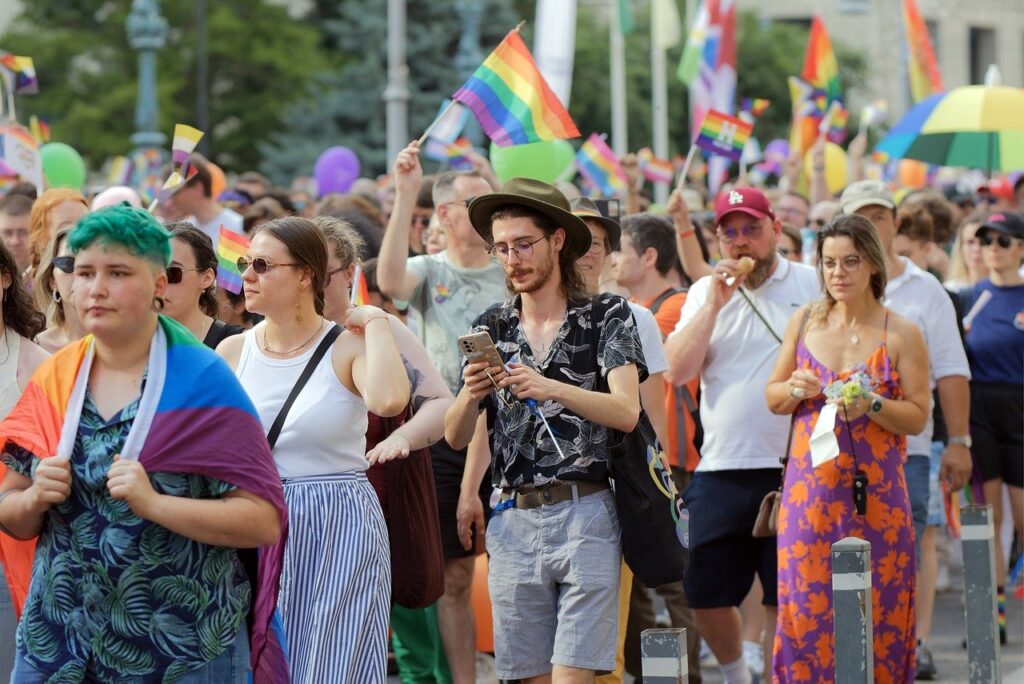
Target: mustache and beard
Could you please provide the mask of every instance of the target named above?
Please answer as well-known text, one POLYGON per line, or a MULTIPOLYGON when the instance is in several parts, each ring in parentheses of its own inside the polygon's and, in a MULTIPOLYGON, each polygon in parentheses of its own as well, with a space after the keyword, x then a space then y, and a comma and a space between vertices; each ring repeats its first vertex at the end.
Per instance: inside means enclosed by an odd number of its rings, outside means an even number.
POLYGON ((750 289, 756 289, 766 281, 770 275, 777 262, 778 256, 776 249, 776 245, 773 243, 766 256, 760 257, 752 253, 745 250, 733 254, 732 257, 738 259, 744 256, 752 258, 755 262, 755 266, 746 277, 744 285, 750 289))
POLYGON ((526 267, 522 262, 511 268, 506 263, 506 286, 508 291, 516 294, 531 293, 536 291, 543 287, 551 278, 555 267, 555 262, 549 252, 542 254, 535 250, 535 257, 543 257, 543 261, 532 267, 526 267), (519 281, 513 280, 513 276, 520 277, 519 281))

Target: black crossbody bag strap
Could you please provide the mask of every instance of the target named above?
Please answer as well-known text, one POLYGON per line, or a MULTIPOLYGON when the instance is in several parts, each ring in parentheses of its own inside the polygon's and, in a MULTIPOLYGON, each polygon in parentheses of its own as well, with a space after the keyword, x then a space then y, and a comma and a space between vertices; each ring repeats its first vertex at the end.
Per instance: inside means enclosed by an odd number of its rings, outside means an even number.
POLYGON ((268 434, 267 439, 271 449, 273 449, 282 430, 289 411, 294 402, 320 362, 342 331, 341 326, 335 324, 322 340, 307 363, 289 395, 283 405, 268 434))

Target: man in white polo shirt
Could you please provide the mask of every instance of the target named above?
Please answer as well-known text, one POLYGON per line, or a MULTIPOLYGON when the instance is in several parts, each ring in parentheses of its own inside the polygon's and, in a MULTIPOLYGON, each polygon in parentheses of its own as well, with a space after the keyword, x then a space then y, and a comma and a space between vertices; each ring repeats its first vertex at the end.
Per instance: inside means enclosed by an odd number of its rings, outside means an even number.
POLYGON ((765 664, 769 664, 775 621, 777 563, 775 538, 755 539, 751 534, 761 499, 780 485, 780 459, 785 455, 789 421, 769 412, 762 396, 789 320, 799 307, 819 297, 822 290, 815 269, 779 258, 776 249, 782 226, 762 191, 741 186, 721 195, 716 204, 717 234, 723 256, 712 272, 691 287, 677 327, 664 346, 671 367, 665 378, 677 385, 699 375, 701 382, 700 416, 705 431, 700 464, 683 496, 690 513, 690 563, 683 582, 687 600, 695 611, 700 632, 717 658, 727 684, 749 684, 751 677, 743 656, 739 607, 757 574, 762 585, 767 615, 765 664), (743 256, 755 260, 753 271, 737 277, 737 265, 743 256))
MULTIPOLYGON (((969 365, 957 326, 955 310, 949 295, 935 277, 919 268, 907 258, 896 255, 893 244, 896 233, 896 207, 892 193, 881 181, 859 181, 847 187, 840 198, 841 210, 844 214, 857 213, 869 219, 875 227, 888 258, 884 305, 915 323, 923 333, 928 350, 932 390, 937 390, 939 403, 949 436, 947 446, 941 457, 939 479, 953 491, 960 489, 971 475, 969 420, 969 365)), ((923 433, 907 437, 907 460, 904 469, 914 520, 916 546, 920 555, 920 540, 927 524, 930 462, 934 426, 931 411, 923 433)), ((933 679, 936 674, 932 657, 927 645, 931 624, 931 606, 934 600, 934 584, 928 592, 917 595, 919 645, 917 655, 918 679, 933 679)))

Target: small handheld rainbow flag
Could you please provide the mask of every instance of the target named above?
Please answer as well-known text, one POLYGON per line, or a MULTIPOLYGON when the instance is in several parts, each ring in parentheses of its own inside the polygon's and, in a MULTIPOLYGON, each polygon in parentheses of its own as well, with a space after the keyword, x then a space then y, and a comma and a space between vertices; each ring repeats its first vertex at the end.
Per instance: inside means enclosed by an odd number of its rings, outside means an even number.
POLYGON ((735 161, 740 161, 745 146, 751 135, 754 126, 736 118, 715 110, 708 110, 695 144, 702 149, 711 154, 727 157, 735 161))
POLYGON ((576 165, 582 175, 593 183, 604 196, 614 196, 624 193, 627 188, 627 180, 617 157, 601 136, 594 132, 580 147, 576 156, 576 165))
POLYGON ((40 145, 51 141, 51 131, 47 122, 36 115, 30 115, 30 129, 33 136, 40 145))
POLYGON ((657 183, 671 183, 674 177, 675 171, 674 166, 671 161, 655 156, 650 147, 644 147, 637 151, 637 159, 639 167, 647 180, 657 183))
POLYGON ((521 38, 517 28, 509 33, 453 96, 454 100, 463 103, 472 111, 491 140, 500 147, 539 141, 579 137, 580 133, 566 109, 545 81, 528 49, 521 38))
POLYGON ((38 94, 38 82, 32 57, 20 56, 9 53, 0 53, 0 67, 8 68, 14 75, 13 87, 16 94, 38 94))
POLYGON ((370 299, 367 282, 364 274, 360 265, 356 265, 353 278, 350 294, 350 301, 353 306, 360 306, 370 304, 370 299))
POLYGON ((771 100, 760 98, 743 98, 741 106, 741 113, 748 113, 755 119, 761 116, 771 104, 771 100))
POLYGON ((219 232, 219 239, 217 249, 218 258, 217 277, 217 285, 235 294, 240 294, 242 287, 241 272, 238 267, 237 262, 238 258, 246 256, 250 242, 246 236, 237 234, 226 227, 222 225, 219 232))

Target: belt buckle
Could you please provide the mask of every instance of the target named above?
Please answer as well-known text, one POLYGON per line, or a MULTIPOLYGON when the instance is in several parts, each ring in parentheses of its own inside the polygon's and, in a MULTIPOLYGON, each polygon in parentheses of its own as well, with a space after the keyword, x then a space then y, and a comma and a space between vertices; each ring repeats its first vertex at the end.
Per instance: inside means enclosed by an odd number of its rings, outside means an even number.
POLYGON ((529 508, 534 508, 540 505, 541 498, 540 493, 536 490, 530 490, 530 491, 517 495, 517 507, 526 509, 529 508))
POLYGON ((548 487, 539 491, 541 501, 545 504, 550 504, 554 503, 552 487, 548 487))

